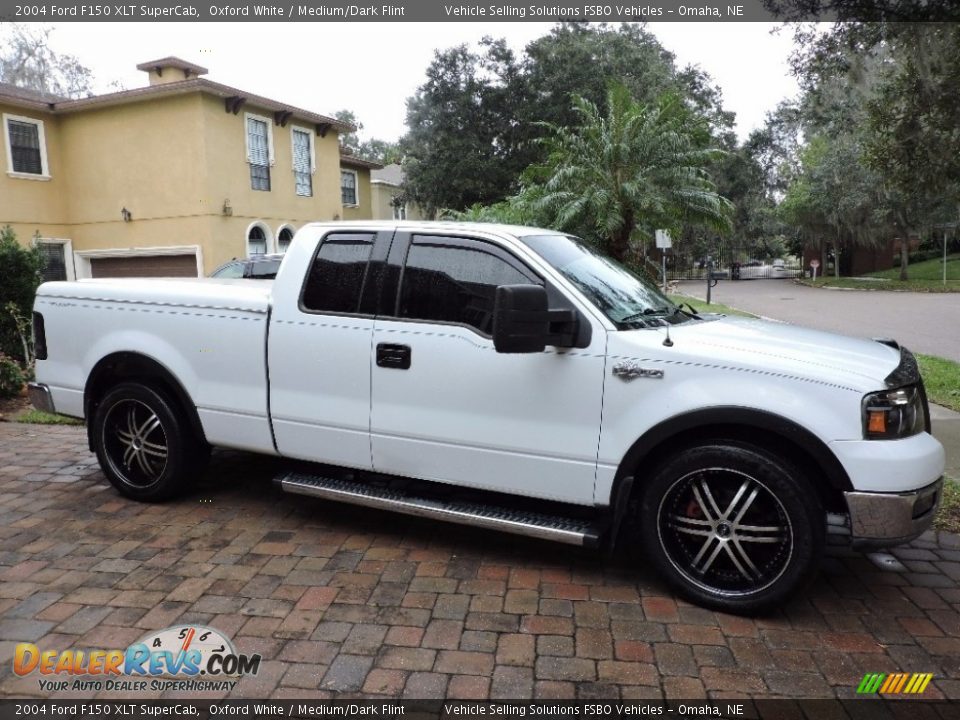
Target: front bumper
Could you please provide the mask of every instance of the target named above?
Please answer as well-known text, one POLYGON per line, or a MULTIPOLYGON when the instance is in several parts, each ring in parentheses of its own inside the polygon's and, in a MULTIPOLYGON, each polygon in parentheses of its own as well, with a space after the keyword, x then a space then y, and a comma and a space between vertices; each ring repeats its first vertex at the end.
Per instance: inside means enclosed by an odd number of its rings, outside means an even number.
POLYGON ((941 499, 943 481, 942 477, 932 484, 914 491, 893 493, 852 491, 844 493, 849 513, 849 528, 851 543, 855 548, 866 549, 887 547, 904 543, 916 538, 931 526, 941 499))
POLYGON ((28 397, 33 406, 38 410, 50 413, 56 412, 49 387, 45 384, 33 382, 28 382, 28 397))

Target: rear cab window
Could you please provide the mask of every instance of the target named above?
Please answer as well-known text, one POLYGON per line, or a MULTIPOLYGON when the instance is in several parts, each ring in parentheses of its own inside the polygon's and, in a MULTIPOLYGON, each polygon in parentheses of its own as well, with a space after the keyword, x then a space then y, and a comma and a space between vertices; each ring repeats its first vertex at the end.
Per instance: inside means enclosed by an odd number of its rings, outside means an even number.
POLYGON ((348 233, 336 232, 325 236, 315 254, 306 276, 300 300, 300 308, 303 312, 314 313, 355 314, 359 312, 360 302, 368 276, 369 262, 376 235, 371 232, 348 233))

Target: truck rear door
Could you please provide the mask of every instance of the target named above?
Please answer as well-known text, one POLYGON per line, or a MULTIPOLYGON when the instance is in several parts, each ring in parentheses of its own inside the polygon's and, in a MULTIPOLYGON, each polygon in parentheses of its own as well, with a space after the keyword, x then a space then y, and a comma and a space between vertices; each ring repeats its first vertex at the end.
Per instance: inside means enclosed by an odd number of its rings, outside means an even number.
POLYGON ((364 303, 364 295, 375 291, 376 283, 371 267, 375 247, 383 247, 384 258, 392 232, 350 230, 327 232, 314 248, 295 244, 291 252, 314 253, 302 263, 307 269, 301 283, 294 277, 281 274, 274 287, 274 302, 268 340, 270 411, 277 450, 284 456, 363 469, 372 468, 369 429, 371 342, 375 308, 364 303))

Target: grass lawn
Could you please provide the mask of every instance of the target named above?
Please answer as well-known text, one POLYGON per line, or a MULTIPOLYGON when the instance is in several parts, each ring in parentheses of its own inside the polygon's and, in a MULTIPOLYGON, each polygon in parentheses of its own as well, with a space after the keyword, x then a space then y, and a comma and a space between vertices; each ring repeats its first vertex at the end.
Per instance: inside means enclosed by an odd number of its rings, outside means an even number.
POLYGON ((716 303, 707 304, 706 302, 689 296, 677 294, 668 295, 670 300, 679 305, 690 305, 699 313, 714 313, 732 315, 736 315, 746 317, 757 317, 754 315, 722 304, 716 303))
POLYGON ((930 402, 947 407, 956 411, 960 411, 960 363, 934 356, 917 354, 917 358, 930 402))
POLYGON ((878 278, 874 280, 866 280, 855 278, 843 278, 836 279, 832 277, 819 278, 815 281, 804 279, 798 281, 804 284, 816 287, 836 287, 858 289, 868 289, 896 291, 945 292, 960 292, 960 253, 947 256, 947 285, 943 284, 942 270, 943 266, 942 257, 912 264, 908 267, 910 280, 899 281, 899 266, 893 269, 867 274, 869 278, 878 278))
POLYGON ((31 408, 16 415, 13 419, 16 422, 21 423, 47 425, 83 425, 82 421, 78 419, 61 415, 53 414, 31 408))
POLYGON ((934 522, 935 529, 956 533, 960 533, 960 484, 957 480, 947 477, 944 483, 943 494, 940 507, 934 522))

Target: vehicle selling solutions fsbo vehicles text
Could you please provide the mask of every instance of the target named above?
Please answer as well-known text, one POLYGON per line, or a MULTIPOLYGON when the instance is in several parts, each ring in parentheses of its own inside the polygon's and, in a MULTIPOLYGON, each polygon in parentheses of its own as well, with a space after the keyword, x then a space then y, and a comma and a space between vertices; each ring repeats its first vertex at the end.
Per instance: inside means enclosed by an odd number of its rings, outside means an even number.
POLYGON ((571 18, 589 18, 600 20, 622 18, 655 17, 665 17, 669 15, 723 17, 742 17, 744 13, 743 5, 726 5, 724 13, 719 6, 681 6, 665 9, 659 6, 643 5, 600 5, 566 6, 532 4, 525 6, 505 5, 452 4, 443 6, 447 17, 511 17, 524 18, 528 17, 571 18))

